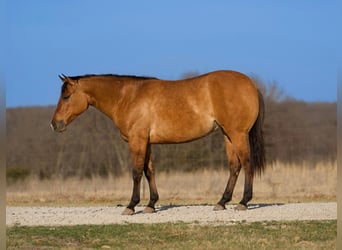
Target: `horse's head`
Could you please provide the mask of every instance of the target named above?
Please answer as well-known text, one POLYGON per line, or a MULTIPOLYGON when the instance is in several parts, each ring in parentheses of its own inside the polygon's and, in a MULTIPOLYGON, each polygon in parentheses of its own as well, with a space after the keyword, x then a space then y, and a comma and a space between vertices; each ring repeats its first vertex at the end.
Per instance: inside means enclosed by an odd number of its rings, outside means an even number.
POLYGON ((81 87, 77 80, 71 78, 63 75, 59 76, 63 83, 62 88, 61 94, 59 99, 58 104, 52 119, 51 124, 52 129, 57 132, 62 132, 66 130, 66 126, 72 121, 79 115, 85 111, 88 107, 88 98, 87 94, 83 92, 81 87))

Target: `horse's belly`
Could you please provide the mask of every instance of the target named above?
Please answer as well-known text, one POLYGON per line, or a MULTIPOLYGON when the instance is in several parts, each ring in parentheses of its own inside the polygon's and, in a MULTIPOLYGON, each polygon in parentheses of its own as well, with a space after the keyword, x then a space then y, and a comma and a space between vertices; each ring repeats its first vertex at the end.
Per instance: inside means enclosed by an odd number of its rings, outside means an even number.
POLYGON ((174 119, 170 118, 162 120, 160 119, 153 123, 151 127, 150 134, 150 143, 176 143, 189 141, 197 139, 206 135, 215 129, 217 126, 213 118, 209 117, 201 116, 194 117, 177 117, 174 119))

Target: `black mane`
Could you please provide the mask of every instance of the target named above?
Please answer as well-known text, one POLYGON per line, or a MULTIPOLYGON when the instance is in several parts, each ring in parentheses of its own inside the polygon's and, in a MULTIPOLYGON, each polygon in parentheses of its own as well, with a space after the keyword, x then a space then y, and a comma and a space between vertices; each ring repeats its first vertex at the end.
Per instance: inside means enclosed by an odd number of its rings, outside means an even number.
POLYGON ((107 74, 85 74, 87 75, 73 76, 67 76, 71 79, 74 80, 78 80, 83 78, 96 77, 107 77, 124 78, 130 78, 138 80, 143 80, 154 79, 158 79, 154 77, 143 76, 129 75, 107 74))

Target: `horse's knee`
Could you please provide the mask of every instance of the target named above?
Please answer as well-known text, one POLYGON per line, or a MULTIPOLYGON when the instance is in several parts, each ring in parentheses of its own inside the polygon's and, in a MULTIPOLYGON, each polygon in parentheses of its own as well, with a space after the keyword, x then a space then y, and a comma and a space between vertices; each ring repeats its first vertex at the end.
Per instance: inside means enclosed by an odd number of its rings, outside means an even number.
POLYGON ((152 178, 154 173, 149 169, 146 169, 144 170, 145 176, 146 177, 148 181, 152 178))
POLYGON ((133 173, 132 176, 134 182, 140 182, 140 181, 142 177, 143 171, 141 169, 133 168, 132 173, 133 173))

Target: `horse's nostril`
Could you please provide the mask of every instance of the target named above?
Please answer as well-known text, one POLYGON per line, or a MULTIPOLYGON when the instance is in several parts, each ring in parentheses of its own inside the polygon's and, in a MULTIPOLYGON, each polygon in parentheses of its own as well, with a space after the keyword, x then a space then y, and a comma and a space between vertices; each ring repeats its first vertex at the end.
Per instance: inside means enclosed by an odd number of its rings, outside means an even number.
POLYGON ((51 127, 53 131, 59 132, 63 132, 66 128, 66 126, 64 122, 65 121, 52 121, 50 125, 50 127, 51 127))

